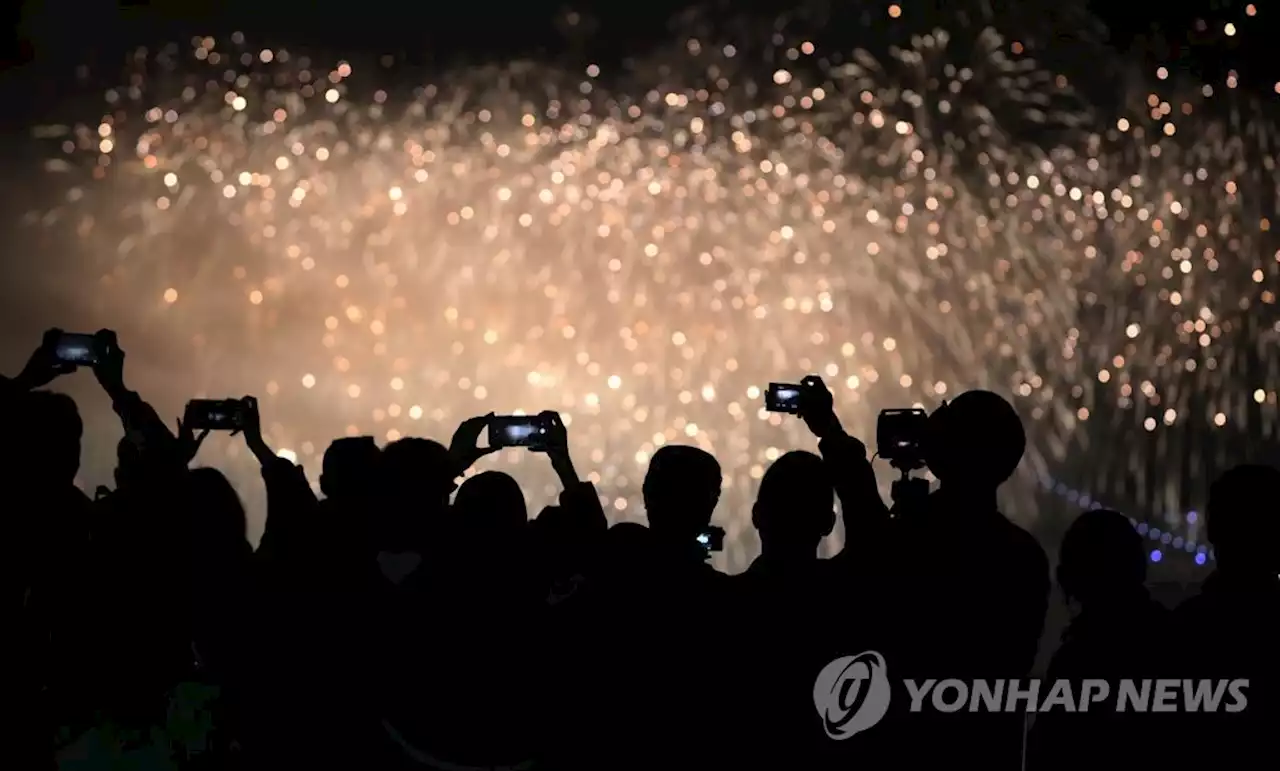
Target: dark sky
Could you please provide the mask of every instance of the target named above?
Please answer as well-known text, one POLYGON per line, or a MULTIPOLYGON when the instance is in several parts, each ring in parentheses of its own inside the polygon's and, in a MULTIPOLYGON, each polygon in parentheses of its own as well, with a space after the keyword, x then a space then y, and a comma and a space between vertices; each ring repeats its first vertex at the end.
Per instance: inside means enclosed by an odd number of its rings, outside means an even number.
MULTIPOLYGON (((587 12, 602 22, 588 44, 601 55, 662 38, 668 17, 688 4, 679 0, 579 0, 575 3, 550 0, 413 2, 409 0, 338 0, 323 2, 296 0, 154 0, 150 2, 116 3, 103 0, 27 0, 5 6, 9 16, 0 56, 8 70, 18 63, 41 65, 81 57, 86 49, 114 49, 126 44, 176 38, 206 29, 217 33, 241 29, 289 43, 311 42, 344 47, 410 47, 444 59, 464 53, 504 56, 530 53, 554 40, 554 17, 568 7, 587 12)), ((1270 91, 1280 75, 1280 64, 1271 53, 1277 25, 1280 9, 1257 0, 1259 16, 1246 18, 1247 0, 1121 0, 1082 0, 1111 28, 1113 46, 1127 50, 1137 38, 1162 37, 1175 58, 1188 66, 1218 71, 1234 67, 1260 88, 1270 91), (1222 35, 1223 24, 1230 20, 1244 22, 1237 38, 1222 35), (1197 19, 1205 22, 1203 31, 1197 31, 1197 19)), ((1062 6, 1064 0, 984 0, 996 9, 1062 6)), ((777 0, 755 0, 731 5, 772 10, 795 5, 777 0)), ((838 6, 876 11, 893 0, 845 3, 838 6)), ((906 0, 908 8, 922 4, 906 0)))

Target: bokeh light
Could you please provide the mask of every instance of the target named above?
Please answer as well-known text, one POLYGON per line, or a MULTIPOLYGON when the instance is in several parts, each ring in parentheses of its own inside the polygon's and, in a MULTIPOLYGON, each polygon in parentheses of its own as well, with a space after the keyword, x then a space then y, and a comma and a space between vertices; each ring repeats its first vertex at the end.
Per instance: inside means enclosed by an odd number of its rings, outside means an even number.
MULTIPOLYGON (((580 466, 617 519, 641 515, 640 484, 648 457, 664 443, 692 443, 713 451, 726 468, 727 567, 740 567, 751 552, 749 504, 765 466, 784 449, 814 446, 797 422, 762 412, 761 386, 816 371, 832 386, 848 428, 871 442, 876 410, 917 404, 928 408, 966 388, 987 387, 1010 396, 1028 421, 1032 445, 1008 507, 1016 519, 1034 521, 1041 479, 1161 519, 1192 543, 1198 524, 1185 520, 1207 474, 1238 457, 1242 442, 1275 442, 1278 359, 1275 127, 1238 102, 1221 108, 1214 84, 1193 82, 1165 68, 1135 75, 1126 99, 1102 105, 1075 88, 1070 68, 1037 65, 1023 31, 955 25, 924 29, 887 54, 826 50, 764 24, 737 31, 734 44, 690 29, 672 49, 649 52, 623 73, 528 64, 471 69, 411 82, 392 60, 262 47, 240 35, 135 52, 119 84, 76 123, 37 131, 58 201, 27 216, 29 226, 58 233, 60 273, 92 277, 79 300, 148 330, 145 347, 187 352, 169 376, 137 384, 156 398, 258 394, 271 443, 318 475, 319 455, 336 435, 447 437, 459 421, 476 413, 561 410, 580 466)), ((506 452, 484 463, 515 473, 536 503, 548 502, 555 480, 542 458, 506 452)), ((241 490, 257 485, 244 452, 233 442, 211 443, 204 460, 238 470, 241 490)), ((921 22, 898 3, 866 28, 921 22)))

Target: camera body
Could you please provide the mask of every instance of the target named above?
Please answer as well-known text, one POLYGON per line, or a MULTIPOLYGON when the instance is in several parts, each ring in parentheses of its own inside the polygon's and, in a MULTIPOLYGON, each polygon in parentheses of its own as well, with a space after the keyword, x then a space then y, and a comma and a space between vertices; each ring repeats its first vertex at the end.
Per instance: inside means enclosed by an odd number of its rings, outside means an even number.
POLYGON ((224 399, 220 400, 198 399, 188 402, 184 417, 184 424, 194 430, 225 430, 229 431, 242 430, 245 426, 245 419, 249 411, 256 408, 256 401, 250 397, 243 399, 224 399))
POLYGON ((926 466, 923 451, 924 438, 928 427, 928 412, 919 408, 883 409, 878 416, 876 434, 877 454, 889 462, 894 467, 905 472, 920 469, 926 466))
POLYGON ((499 448, 525 448, 537 450, 545 450, 550 446, 552 434, 550 418, 542 415, 522 416, 512 415, 510 416, 496 416, 489 419, 488 426, 488 438, 490 447, 499 448))
POLYGON ((98 363, 107 353, 107 342, 101 337, 95 334, 77 333, 63 333, 58 339, 55 349, 55 355, 59 361, 80 366, 92 366, 98 363))

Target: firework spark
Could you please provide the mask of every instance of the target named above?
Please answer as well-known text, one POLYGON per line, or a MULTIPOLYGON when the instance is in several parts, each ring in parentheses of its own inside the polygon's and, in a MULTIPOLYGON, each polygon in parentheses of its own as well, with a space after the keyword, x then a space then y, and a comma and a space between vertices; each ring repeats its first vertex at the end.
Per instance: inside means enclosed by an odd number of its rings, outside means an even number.
MULTIPOLYGON (((1187 510, 1202 479, 1167 473, 1170 461, 1201 471, 1229 461, 1240 437, 1274 442, 1277 382, 1275 293, 1280 257, 1269 228, 1278 186, 1272 128, 1212 111, 1212 87, 1143 83, 1118 111, 1097 108, 997 29, 956 26, 919 35, 884 55, 828 51, 765 27, 737 31, 737 46, 691 32, 674 51, 655 52, 620 77, 521 64, 452 73, 407 92, 383 62, 322 58, 213 38, 135 55, 99 113, 70 129, 41 131, 62 200, 30 222, 75 233, 72 270, 101 279, 92 301, 191 356, 189 376, 138 384, 147 393, 261 396, 271 440, 313 470, 330 438, 345 434, 446 436, 461 419, 482 412, 561 410, 576 454, 617 518, 636 516, 647 456, 664 443, 691 442, 714 452, 726 468, 727 567, 741 567, 754 547, 746 511, 764 467, 784 449, 812 444, 795 422, 762 412, 761 386, 817 371, 832 385, 849 428, 869 440, 878 408, 936 402, 972 386, 1009 393, 1032 427, 1027 476, 1115 497, 1155 518, 1187 510), (752 34, 768 56, 743 53, 752 34)), ((556 491, 539 458, 507 452, 492 462, 517 474, 537 502, 556 491)), ((1035 517, 1026 479, 1014 515, 1035 517)))

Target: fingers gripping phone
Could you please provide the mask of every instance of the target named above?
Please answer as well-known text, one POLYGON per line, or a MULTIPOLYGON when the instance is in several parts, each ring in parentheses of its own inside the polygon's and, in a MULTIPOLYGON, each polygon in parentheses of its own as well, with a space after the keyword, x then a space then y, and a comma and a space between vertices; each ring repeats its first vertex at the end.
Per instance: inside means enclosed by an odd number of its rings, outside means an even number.
POLYGON ((496 416, 489 419, 488 428, 488 437, 490 446, 495 448, 518 447, 533 449, 545 449, 549 446, 552 433, 547 417, 540 415, 532 416, 496 416))
POLYGON ((226 399, 218 400, 200 399, 189 401, 185 413, 184 424, 193 430, 223 430, 232 431, 241 430, 246 426, 245 418, 250 410, 256 409, 256 401, 251 397, 244 399, 226 399))

